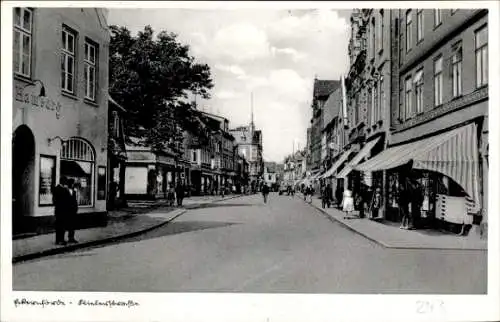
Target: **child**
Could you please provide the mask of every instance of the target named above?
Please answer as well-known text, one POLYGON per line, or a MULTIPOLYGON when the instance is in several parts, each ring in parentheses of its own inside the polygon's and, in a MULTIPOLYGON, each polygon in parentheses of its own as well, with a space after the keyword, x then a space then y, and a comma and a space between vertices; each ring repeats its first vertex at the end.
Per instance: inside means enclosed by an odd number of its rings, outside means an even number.
POLYGON ((347 189, 344 191, 342 205, 343 210, 345 213, 344 219, 345 219, 349 218, 351 214, 354 210, 354 201, 352 196, 352 192, 349 190, 347 189))

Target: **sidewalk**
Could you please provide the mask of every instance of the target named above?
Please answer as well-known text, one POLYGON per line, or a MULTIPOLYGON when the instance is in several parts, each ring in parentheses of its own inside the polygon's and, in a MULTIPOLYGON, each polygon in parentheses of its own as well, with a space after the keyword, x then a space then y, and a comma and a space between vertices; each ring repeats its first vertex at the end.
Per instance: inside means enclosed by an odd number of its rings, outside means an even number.
MULTIPOLYGON (((176 208, 158 209, 167 203, 160 201, 156 203, 151 201, 131 201, 128 205, 137 210, 135 214, 129 212, 130 207, 124 210, 109 211, 109 224, 104 227, 99 227, 77 230, 75 234, 79 243, 62 246, 54 245, 54 233, 39 235, 27 238, 12 240, 12 251, 13 263, 51 255, 73 251, 77 249, 109 243, 123 238, 132 237, 157 228, 173 220, 188 210, 184 208, 176 208)), ((183 204, 189 206, 200 204, 200 205, 227 200, 239 197, 241 195, 230 195, 223 198, 219 196, 214 196, 192 197, 184 200, 183 204)))
POLYGON ((469 236, 461 236, 429 229, 413 230, 405 230, 399 229, 399 224, 395 225, 391 223, 382 223, 365 218, 361 219, 344 219, 344 213, 336 208, 321 208, 321 201, 318 197, 313 197, 311 206, 315 207, 331 218, 368 239, 369 239, 387 248, 406 249, 446 249, 469 250, 487 250, 487 240, 474 236, 472 230, 469 236))

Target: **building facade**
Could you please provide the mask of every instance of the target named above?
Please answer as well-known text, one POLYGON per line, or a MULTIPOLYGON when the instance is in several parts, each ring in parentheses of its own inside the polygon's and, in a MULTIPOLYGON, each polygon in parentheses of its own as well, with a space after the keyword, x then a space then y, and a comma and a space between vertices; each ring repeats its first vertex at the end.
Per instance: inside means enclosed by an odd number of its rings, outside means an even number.
POLYGON ((433 219, 443 219, 448 222, 461 224, 465 221, 479 227, 487 222, 488 128, 488 25, 487 10, 473 9, 400 9, 392 16, 393 36, 392 40, 393 56, 390 126, 391 133, 387 149, 357 168, 362 171, 387 171, 387 181, 385 185, 386 205, 386 219, 399 220, 398 194, 408 177, 418 183, 423 202, 417 220, 423 222, 437 222, 433 219), (449 212, 442 200, 450 200, 461 207, 461 211, 449 212))
POLYGON ((240 154, 249 162, 249 177, 252 190, 257 189, 263 179, 262 177, 264 169, 264 165, 262 153, 262 134, 261 130, 256 130, 252 120, 250 126, 241 126, 231 130, 230 131, 235 140, 235 145, 239 155, 240 154))
POLYGON ((313 89, 312 111, 310 141, 310 150, 311 156, 310 160, 311 164, 311 172, 317 173, 325 170, 322 166, 322 150, 326 152, 326 143, 322 136, 324 106, 329 96, 334 90, 340 86, 340 82, 333 80, 321 80, 315 79, 313 89))
POLYGON ((92 8, 14 8, 13 43, 13 141, 12 214, 14 234, 51 229, 54 219, 54 207, 52 199, 52 189, 63 176, 75 180, 79 207, 77 225, 93 224, 106 219, 108 122, 108 49, 110 38, 105 10, 92 8))

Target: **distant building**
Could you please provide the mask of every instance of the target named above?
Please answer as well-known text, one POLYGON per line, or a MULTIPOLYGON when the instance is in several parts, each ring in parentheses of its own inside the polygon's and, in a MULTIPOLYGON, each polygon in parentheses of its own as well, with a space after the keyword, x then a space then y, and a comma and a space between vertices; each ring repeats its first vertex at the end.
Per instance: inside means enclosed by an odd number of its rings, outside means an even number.
POLYGON ((249 126, 241 126, 229 131, 235 139, 235 145, 237 148, 239 154, 243 155, 249 164, 250 172, 249 174, 250 184, 256 185, 264 178, 262 178, 264 167, 262 152, 263 148, 262 143, 262 130, 256 130, 252 120, 249 126))
POLYGON ((336 80, 321 80, 315 79, 314 81, 312 107, 311 129, 309 150, 311 154, 311 171, 316 173, 324 170, 321 164, 322 138, 323 120, 323 108, 330 94, 336 89, 340 87, 340 82, 336 80))
POLYGON ((263 171, 264 182, 270 187, 275 187, 278 181, 277 165, 276 162, 265 162, 264 165, 264 173, 263 171))

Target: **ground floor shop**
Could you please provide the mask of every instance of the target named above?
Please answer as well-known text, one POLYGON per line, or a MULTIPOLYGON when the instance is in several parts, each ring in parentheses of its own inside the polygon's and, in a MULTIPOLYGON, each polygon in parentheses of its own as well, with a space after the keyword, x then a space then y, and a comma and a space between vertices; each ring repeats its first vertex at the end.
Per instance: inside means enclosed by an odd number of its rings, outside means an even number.
POLYGON ((33 232, 38 233, 52 230, 55 221, 52 191, 63 176, 74 182, 79 209, 75 223, 76 227, 86 227, 106 223, 107 160, 107 156, 92 137, 76 136, 68 136, 62 128, 59 135, 49 135, 45 132, 38 133, 37 128, 24 124, 19 126, 14 130, 12 144, 12 218, 14 235, 33 232))
POLYGON ((391 221, 400 221, 404 214, 408 214, 411 220, 410 226, 417 228, 422 227, 442 228, 463 233, 464 225, 479 225, 487 220, 487 179, 487 163, 484 156, 485 144, 487 147, 487 136, 484 132, 484 118, 482 117, 453 127, 440 133, 388 148, 369 160, 353 168, 366 178, 371 177, 372 185, 383 187, 384 209, 384 218, 391 221))

